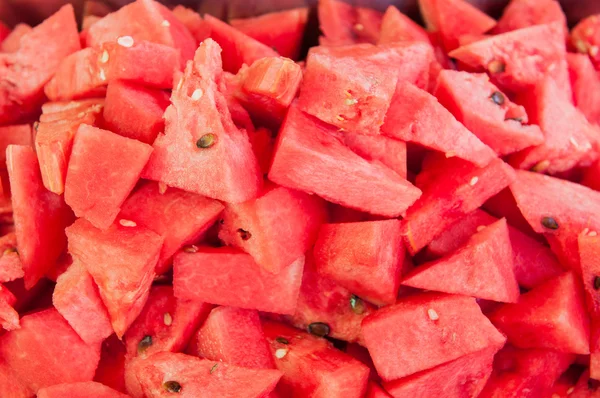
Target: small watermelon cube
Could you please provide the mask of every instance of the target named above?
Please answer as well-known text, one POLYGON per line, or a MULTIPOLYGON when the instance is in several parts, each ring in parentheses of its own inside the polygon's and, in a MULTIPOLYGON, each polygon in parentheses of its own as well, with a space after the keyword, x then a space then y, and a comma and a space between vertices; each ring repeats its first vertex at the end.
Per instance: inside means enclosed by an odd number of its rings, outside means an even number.
POLYGON ((330 46, 336 46, 360 43, 369 43, 373 44, 377 43, 382 21, 382 13, 373 9, 362 7, 355 7, 346 2, 339 0, 318 0, 318 16, 320 29, 323 34, 319 40, 321 45, 330 46))
POLYGON ((403 178, 407 178, 407 144, 403 141, 383 136, 368 136, 361 134, 348 132, 344 132, 343 138, 344 144, 354 152, 370 162, 379 162, 393 171, 403 178))
POLYGON ((386 10, 383 16, 381 24, 381 30, 378 42, 378 44, 383 44, 404 41, 415 41, 429 44, 430 40, 428 35, 424 28, 419 25, 407 16, 399 11, 395 6, 391 5, 386 10))
POLYGON ((561 4, 555 0, 511 0, 504 10, 502 15, 494 29, 494 33, 498 34, 525 28, 530 26, 548 24, 555 22, 562 24, 565 28, 565 33, 567 23, 565 15, 561 8, 561 4))
POLYGON ((584 114, 590 123, 600 125, 600 110, 598 104, 600 104, 600 75, 594 67, 588 56, 581 54, 574 54, 568 53, 567 58, 573 91, 574 103, 579 110, 584 114))
POLYGON ((589 55, 597 70, 600 65, 600 56, 598 50, 600 47, 600 17, 596 14, 594 14, 582 19, 572 30, 570 39, 572 44, 578 52, 589 55))
POLYGON ((99 398, 127 398, 127 395, 117 391, 98 382, 89 381, 87 382, 69 383, 59 384, 38 390, 37 398, 63 398, 67 397, 72 398, 86 398, 90 397, 99 398))

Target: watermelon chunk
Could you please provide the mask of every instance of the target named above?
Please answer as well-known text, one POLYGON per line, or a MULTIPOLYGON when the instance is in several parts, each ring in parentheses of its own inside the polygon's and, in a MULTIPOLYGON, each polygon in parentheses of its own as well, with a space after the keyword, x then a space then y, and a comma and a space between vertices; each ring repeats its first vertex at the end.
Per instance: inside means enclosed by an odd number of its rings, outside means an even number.
POLYGON ((481 312, 474 298, 436 293, 422 293, 402 299, 395 305, 382 308, 365 319, 362 326, 364 338, 379 375, 387 382, 404 377, 488 348, 494 347, 498 349, 504 344, 505 339, 481 312))
POLYGON ((314 255, 317 272, 333 280, 363 299, 378 305, 393 304, 396 300, 400 279, 400 274, 405 252, 401 242, 401 225, 399 220, 378 221, 332 224, 324 224, 319 231, 318 239, 315 244, 314 255))
POLYGON ((96 398, 127 398, 128 396, 102 384, 91 381, 86 382, 60 384, 40 389, 37 395, 38 398, 62 398, 66 397, 73 398, 86 398, 92 396, 96 398))
POLYGON ((591 15, 581 20, 572 30, 570 39, 572 44, 578 52, 589 55, 597 70, 600 65, 600 56, 598 50, 600 46, 600 17, 597 15, 591 15))
POLYGON ((173 294, 173 288, 169 286, 153 286, 150 291, 145 307, 128 330, 124 337, 128 358, 133 358, 137 356, 145 358, 157 352, 169 351, 174 352, 180 351, 186 346, 192 335, 199 326, 206 318, 213 306, 197 301, 189 301, 176 299, 173 294))
POLYGON ((296 303, 300 287, 304 262, 304 256, 297 259, 278 274, 273 274, 263 270, 259 265, 255 263, 251 256, 235 249, 202 247, 195 253, 187 253, 183 252, 175 256, 173 281, 175 296, 180 299, 187 299, 262 311, 286 314, 292 314, 296 307, 296 303))
POLYGON ((574 273, 566 273, 544 283, 521 296, 517 304, 506 304, 493 313, 490 318, 495 325, 507 335, 509 342, 518 347, 525 348, 543 348, 556 350, 562 352, 581 354, 589 354, 589 320, 585 307, 582 284, 574 273))
POLYGON ((392 170, 402 177, 407 178, 407 147, 406 142, 383 136, 370 136, 349 132, 344 132, 343 138, 344 144, 354 152, 370 162, 379 162, 392 170))
POLYGON ((318 0, 318 17, 321 31, 323 35, 319 40, 321 45, 334 46, 362 43, 368 43, 375 44, 378 40, 382 18, 382 14, 375 10, 369 8, 359 7, 355 7, 343 1, 337 0, 318 0))
POLYGON ((482 34, 492 29, 496 25, 496 21, 466 1, 462 0, 419 0, 419 6, 427 27, 431 31, 438 32, 446 51, 451 51, 458 47, 458 40, 460 36, 468 34, 482 34))
POLYGON ((324 222, 327 216, 324 201, 318 197, 283 187, 272 185, 266 187, 259 197, 251 201, 238 204, 228 204, 223 214, 219 234, 219 238, 227 245, 239 248, 252 255, 257 264, 270 272, 278 273, 295 260, 303 255, 315 243, 320 225, 324 222))
POLYGON ((363 397, 366 390, 369 372, 368 367, 351 357, 333 348, 327 340, 315 337, 299 330, 274 322, 267 321, 263 323, 264 332, 275 359, 276 367, 284 374, 277 389, 283 397, 298 398, 305 397, 358 398, 363 397))
POLYGON ((407 16, 400 12, 397 8, 390 4, 383 16, 381 24, 381 30, 378 42, 378 44, 383 44, 404 41, 415 41, 429 44, 430 42, 427 32, 419 25, 407 16))
POLYGON ((180 397, 223 397, 256 398, 266 397, 275 387, 281 377, 281 372, 273 369, 250 369, 238 367, 219 362, 215 362, 183 354, 162 352, 153 355, 146 359, 135 359, 128 365, 126 377, 128 393, 134 398, 171 396, 176 391, 180 397))
POLYGON ((596 287, 596 278, 600 273, 600 264, 598 260, 600 253, 600 237, 596 236, 589 236, 585 234, 581 234, 578 239, 581 265, 582 277, 584 288, 587 307, 590 315, 591 332, 590 339, 590 348, 591 352, 590 371, 592 377, 597 379, 600 375, 600 364, 597 359, 600 358, 600 299, 596 287))
POLYGON ((531 146, 536 146, 544 143, 544 135, 537 125, 527 125, 528 117, 524 108, 515 104, 493 84, 489 82, 489 77, 484 74, 473 74, 464 72, 444 70, 439 73, 437 86, 434 93, 440 103, 445 107, 462 123, 482 141, 501 156, 521 150, 531 146))
POLYGON ((378 135, 394 93, 394 84, 397 80, 425 87, 428 81, 429 65, 433 57, 430 46, 422 43, 401 42, 382 46, 364 44, 336 47, 313 47, 309 52, 298 104, 300 109, 320 119, 341 129, 357 133, 373 135, 378 135), (322 90, 325 83, 328 90, 322 90))
POLYGON ((219 44, 212 40, 205 40, 198 50, 193 63, 189 63, 183 78, 173 92, 171 99, 172 104, 165 113, 166 126, 165 135, 159 134, 154 144, 154 151, 142 177, 163 182, 171 186, 231 203, 241 203, 257 196, 262 182, 258 165, 247 136, 236 128, 229 113, 224 95, 218 91, 217 84, 222 74, 219 44), (202 170, 193 174, 191 170, 202 170))
POLYGON ((295 60, 299 58, 306 25, 308 18, 309 8, 295 8, 293 9, 268 13, 253 18, 237 19, 233 19, 229 21, 232 26, 248 36, 272 48, 282 56, 295 60))
POLYGON ((548 24, 555 22, 560 23, 565 29, 566 34, 567 23, 565 15, 562 10, 559 2, 555 0, 512 0, 504 9, 502 16, 493 31, 498 34, 525 28, 530 26, 548 24))
POLYGON ((274 360, 264 335, 260 319, 257 311, 223 306, 212 310, 205 322, 198 331, 194 342, 196 347, 195 354, 204 358, 246 368, 267 369, 275 368, 274 360))
POLYGON ((0 167, 6 167, 6 150, 9 145, 14 145, 31 146, 33 137, 31 125, 27 124, 19 125, 4 126, 0 127, 0 167))
POLYGON ((600 124, 600 112, 598 104, 600 104, 600 76, 587 56, 582 54, 573 54, 569 53, 567 56, 574 98, 574 103, 579 110, 585 115, 589 122, 597 125, 600 124))
POLYGON ((84 219, 80 219, 67 229, 69 244, 69 251, 75 259, 81 263, 92 276, 98 287, 100 295, 108 311, 113 328, 118 336, 122 336, 141 311, 147 298, 154 274, 154 268, 158 259, 162 243, 162 238, 151 231, 139 226, 124 226, 120 224, 114 224, 107 230, 101 231, 84 219))
POLYGON ((24 273, 19 254, 17 250, 17 242, 15 233, 12 232, 0 237, 0 283, 9 282, 23 277, 24 273))
POLYGON ((113 330, 107 310, 100 296, 97 286, 85 267, 76 260, 62 275, 57 278, 57 283, 52 298, 53 305, 66 320, 82 339, 86 343, 91 345, 99 343, 112 334, 113 330))
POLYGON ((401 140, 414 142, 429 148, 446 153, 447 157, 456 156, 476 164, 481 167, 485 166, 491 162, 496 156, 492 149, 483 143, 460 123, 432 95, 409 83, 399 82, 397 86, 389 109, 385 117, 385 122, 382 127, 382 134, 401 140))
POLYGON ((371 213, 395 217, 403 213, 420 195, 420 191, 407 181, 386 167, 366 161, 343 144, 343 134, 331 127, 305 114, 293 103, 280 130, 268 179, 281 185, 319 195, 332 202, 371 213))
POLYGON ((184 245, 195 243, 217 219, 225 207, 217 201, 195 194, 187 192, 174 188, 161 188, 160 184, 152 182, 144 185, 132 194, 123 205, 119 217, 132 221, 147 228, 160 235, 164 240, 159 261, 156 268, 156 274, 162 274, 168 270, 172 256, 184 245))
POLYGON ((119 391, 125 393, 127 392, 125 384, 125 364, 126 360, 125 356, 126 350, 122 341, 114 334, 103 341, 100 360, 93 380, 119 391))
POLYGON ((3 335, 0 339, 0 354, 16 375, 28 388, 36 392, 41 388, 48 387, 56 384, 83 381, 91 381, 100 357, 100 344, 90 345, 83 342, 77 334, 54 308, 24 316, 21 320, 21 328, 3 335))
POLYGON ((32 288, 44 274, 53 267, 66 245, 65 227, 73 221, 73 214, 61 197, 46 190, 43 185, 38 162, 32 147, 10 145, 7 150, 7 162, 12 192, 13 214, 15 222, 15 231, 20 260, 23 268, 26 288, 32 288))

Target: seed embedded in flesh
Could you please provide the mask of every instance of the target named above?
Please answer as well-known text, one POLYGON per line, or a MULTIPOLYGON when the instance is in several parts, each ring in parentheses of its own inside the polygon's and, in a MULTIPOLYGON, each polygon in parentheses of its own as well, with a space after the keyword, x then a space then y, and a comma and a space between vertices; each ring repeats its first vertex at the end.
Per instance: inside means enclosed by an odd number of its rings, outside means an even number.
POLYGON ((137 349, 138 353, 142 353, 146 351, 153 343, 152 337, 148 335, 146 335, 139 341, 137 349))
POLYGON ((289 342, 286 338, 282 337, 278 337, 275 339, 278 343, 288 345, 289 343, 289 342))
POLYGON ((557 230, 559 227, 559 225, 556 220, 552 217, 543 217, 541 221, 541 223, 545 228, 553 230, 557 230))
POLYGON ((196 143, 197 148, 206 149, 211 147, 215 144, 216 140, 216 136, 211 133, 207 133, 209 134, 205 134, 198 139, 196 143))
POLYGON ((490 72, 494 74, 498 73, 502 73, 504 72, 506 68, 506 64, 503 62, 499 60, 494 60, 489 63, 487 67, 489 71, 490 72))
POLYGON ((216 369, 217 369, 218 365, 218 363, 214 364, 211 368, 209 372, 211 374, 213 374, 216 369))
POLYGON ((350 306, 352 310, 355 314, 360 315, 364 313, 366 309, 365 303, 362 299, 355 295, 351 295, 350 300, 350 306))
POLYGON ((252 234, 248 231, 245 230, 241 228, 240 227, 237 231, 237 232, 242 240, 245 241, 249 240, 252 236, 252 234))
POLYGON ((132 47, 134 44, 134 39, 130 36, 122 36, 117 39, 117 43, 121 46, 128 48, 132 47))
POLYGON ((505 98, 504 96, 501 92, 497 91, 496 91, 491 94, 490 99, 497 105, 503 105, 505 102, 505 98))
POLYGON ((280 348, 275 351, 275 356, 277 359, 281 359, 285 357, 287 355, 288 351, 288 349, 280 348))
POLYGON ((439 315, 437 313, 434 309, 431 308, 427 310, 428 316, 432 321, 438 320, 439 319, 439 315))
POLYGON ((164 389, 168 392, 177 393, 179 393, 181 391, 182 387, 180 383, 176 381, 168 381, 163 384, 164 389))
POLYGON ((328 336, 331 330, 328 324, 321 322, 316 322, 308 325, 308 332, 313 335, 320 337, 323 337, 328 336))
POLYGON ((172 324, 173 320, 171 314, 167 312, 168 313, 165 313, 163 317, 163 321, 166 326, 170 326, 172 324))

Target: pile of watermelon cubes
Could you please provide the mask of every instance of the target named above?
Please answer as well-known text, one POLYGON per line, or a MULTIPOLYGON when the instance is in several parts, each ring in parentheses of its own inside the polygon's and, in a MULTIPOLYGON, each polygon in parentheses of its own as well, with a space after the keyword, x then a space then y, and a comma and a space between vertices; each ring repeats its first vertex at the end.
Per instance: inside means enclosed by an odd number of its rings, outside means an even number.
POLYGON ((551 0, 512 0, 497 21, 463 0, 419 0, 427 31, 391 5, 384 13, 335 0, 319 0, 316 14, 305 7, 227 22, 180 6, 170 9, 153 0, 139 0, 103 16, 85 12, 80 32, 73 8, 68 4, 37 26, 0 27, 0 398, 206 397, 211 398, 503 398, 600 397, 600 14, 584 19, 570 31, 558 1, 551 0))

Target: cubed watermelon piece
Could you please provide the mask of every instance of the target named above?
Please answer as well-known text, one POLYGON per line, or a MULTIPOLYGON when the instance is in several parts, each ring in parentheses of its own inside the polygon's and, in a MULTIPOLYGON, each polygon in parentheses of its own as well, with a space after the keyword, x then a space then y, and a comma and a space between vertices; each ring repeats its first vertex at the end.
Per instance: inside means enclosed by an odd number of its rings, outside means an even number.
POLYGON ((489 321, 482 313, 474 298, 436 293, 423 293, 398 300, 397 304, 382 308, 364 320, 362 327, 366 345, 378 371, 383 380, 390 381, 407 376, 491 347, 498 349, 504 344, 505 338, 489 321))
POLYGON ((264 334, 257 310, 249 310, 232 307, 221 306, 213 309, 202 326, 194 337, 195 353, 200 357, 215 361, 224 362, 229 364, 246 368, 267 369, 275 368, 274 360, 264 334))
MULTIPOLYGON (((568 84, 568 73, 565 58, 566 53, 563 23, 555 23, 533 26, 493 36, 461 47, 453 51, 448 55, 479 71, 488 71, 494 83, 498 84, 501 88, 510 92, 528 91, 549 76, 564 84, 568 84)), ((569 88, 561 85, 561 89, 567 90, 569 88)), ((567 98, 569 93, 565 92, 567 98)))
POLYGON ((306 25, 308 18, 309 8, 296 8, 288 10, 268 13, 253 18, 235 19, 229 20, 232 26, 248 36, 272 48, 282 56, 295 60, 299 58, 306 25))
POLYGON ((589 236, 586 234, 581 234, 578 239, 582 276, 587 307, 590 315, 591 332, 590 339, 590 348, 592 359, 590 362, 590 372, 593 378, 597 379, 600 375, 600 364, 596 358, 600 358, 600 299, 596 287, 600 280, 596 278, 600 275, 600 237, 596 236, 589 236))
POLYGON ((9 145, 14 145, 31 146, 33 138, 32 126, 28 124, 22 124, 22 125, 0 126, 0 168, 6 168, 6 150, 9 145))
POLYGON ((283 397, 298 398, 308 397, 323 398, 362 398, 366 390, 369 373, 369 368, 355 359, 332 347, 328 341, 287 326, 275 322, 265 321, 263 325, 265 335, 275 359, 277 368, 284 374, 278 386, 278 390, 283 397))
POLYGON ((435 170, 439 173, 434 179, 424 190, 423 196, 409 209, 403 222, 403 236, 406 247, 411 254, 415 254, 448 228, 467 214, 477 209, 489 198, 499 192, 511 183, 515 177, 513 169, 499 159, 492 161, 488 166, 480 169, 468 163, 455 158, 442 160, 435 170))
POLYGON ((403 141, 383 136, 370 136, 349 132, 344 132, 343 138, 344 144, 354 152, 370 162, 379 162, 393 171, 403 178, 407 178, 407 144, 403 141))
POLYGON ((458 121, 462 123, 484 143, 494 150, 499 155, 506 155, 533 146, 541 145, 544 141, 544 135, 537 125, 528 125, 528 117, 524 107, 515 104, 491 82, 486 74, 474 74, 458 71, 444 70, 439 73, 437 85, 434 94, 440 103, 450 111, 458 121))
POLYGON ((443 44, 446 51, 451 51, 459 46, 458 40, 460 36, 468 34, 482 34, 491 30, 496 25, 496 21, 468 2, 464 0, 419 0, 419 6, 428 30, 436 32, 440 35, 443 44))
POLYGON ((84 381, 91 381, 100 358, 100 344, 89 345, 84 343, 63 317, 54 309, 50 309, 24 316, 21 320, 21 328, 5 334, 0 338, 0 354, 16 375, 28 388, 35 392, 42 388, 57 384, 84 381))
POLYGON ((303 113, 296 105, 292 104, 280 131, 274 153, 274 158, 269 175, 269 179, 281 185, 317 194, 330 201, 352 208, 375 214, 396 217, 404 212, 420 195, 420 191, 402 177, 380 164, 368 162, 343 144, 344 134, 332 127, 303 113))
POLYGON ((11 398, 31 398, 36 396, 27 385, 20 380, 12 367, 2 360, 0 362, 0 391, 11 398))
POLYGON ((391 396, 395 398, 413 397, 418 398, 441 397, 478 397, 492 373, 492 366, 494 355, 500 347, 492 346, 482 350, 466 355, 454 360, 427 370, 422 371, 401 379, 385 383, 384 387, 391 396))
POLYGON ((210 397, 262 398, 267 396, 275 387, 281 377, 281 372, 274 369, 250 369, 238 367, 220 362, 215 362, 183 354, 162 352, 153 355, 146 359, 135 359, 129 363, 126 373, 127 388, 130 395, 135 398, 146 398, 171 396, 176 393, 183 398, 210 397))
POLYGON ((62 275, 58 277, 52 298, 53 305, 85 342, 91 345, 99 343, 112 334, 113 330, 107 310, 99 293, 98 288, 92 277, 83 265, 77 259, 62 275))
POLYGON ((82 124, 78 129, 74 140, 65 185, 65 201, 74 211, 78 217, 85 217, 95 226, 101 229, 107 229, 113 222, 118 214, 123 203, 138 181, 141 173, 152 152, 152 147, 136 140, 120 136, 109 131, 82 124), (90 192, 96 193, 90 197, 90 192))
POLYGON ((165 113, 166 128, 164 136, 160 133, 154 144, 154 151, 142 177, 163 182, 170 186, 232 203, 240 203, 256 197, 262 183, 259 167, 246 134, 235 126, 228 111, 225 96, 219 92, 217 83, 222 75, 220 48, 214 40, 205 40, 198 49, 193 63, 189 63, 184 75, 173 92, 171 99, 172 104, 165 113), (190 172, 196 170, 202 172, 190 172))
POLYGON ((37 112, 44 99, 43 92, 43 87, 50 79, 56 71, 63 58, 80 49, 80 42, 73 8, 70 4, 65 6, 21 38, 19 52, 8 54, 0 54, 0 125, 13 124, 23 118, 37 112))
POLYGON ((495 325, 506 334, 509 342, 518 347, 525 348, 542 348, 551 349, 561 352, 580 354, 589 354, 589 340, 590 332, 589 321, 584 301, 583 288, 579 279, 574 273, 568 272, 552 279, 522 295, 517 304, 506 304, 493 313, 490 318, 495 325))
POLYGON ((382 18, 382 13, 369 8, 352 6, 346 2, 339 0, 318 0, 318 16, 320 28, 323 35, 320 39, 320 45, 335 46, 359 43, 368 43, 375 44, 378 40, 382 18))
POLYGON ((80 219, 67 229, 69 244, 69 251, 75 259, 81 263, 92 276, 98 287, 100 295, 108 311, 113 328, 118 336, 122 336, 142 310, 149 293, 150 286, 154 275, 154 268, 157 262, 161 248, 163 239, 150 230, 140 226, 114 224, 107 230, 101 231, 84 219, 80 219))
POLYGON ((127 398, 129 396, 97 382, 89 381, 87 382, 70 383, 58 384, 40 389, 37 395, 38 398, 86 398, 90 397, 99 398, 127 398))
POLYGON ((106 95, 106 104, 103 114, 104 120, 108 129, 122 136, 135 139, 151 145, 160 131, 164 132, 164 125, 163 114, 169 104, 169 97, 164 91, 151 89, 121 81, 114 81, 109 84, 106 95))
POLYGON ((12 193, 13 215, 15 223, 15 231, 19 255, 24 273, 25 285, 28 289, 34 286, 41 277, 53 267, 66 245, 65 229, 73 220, 73 214, 64 201, 62 197, 48 191, 44 188, 36 155, 31 147, 10 145, 7 150, 7 161, 12 193))
POLYGON ((430 42, 429 37, 424 28, 419 25, 407 16, 399 11, 395 6, 391 5, 386 9, 382 19, 380 36, 379 37, 378 44, 383 44, 404 41, 415 41, 429 44, 430 42))
POLYGON ((176 299, 173 294, 173 290, 171 286, 158 285, 151 288, 148 298, 143 310, 130 327, 124 337, 128 358, 133 358, 137 356, 145 358, 155 353, 164 351, 175 352, 181 351, 187 344, 193 334, 206 318, 213 306, 199 301, 191 301, 176 299))
POLYGON ((103 341, 100 360, 93 380, 96 381, 123 393, 127 392, 125 384, 125 366, 126 360, 125 355, 126 351, 124 343, 114 334, 103 341))
POLYGON ((481 167, 486 166, 496 157, 495 152, 455 119, 453 115, 437 101, 437 99, 426 91, 406 82, 398 82, 390 107, 385 116, 385 122, 381 128, 383 134, 401 140, 414 142, 428 148, 443 152, 449 157, 455 156, 473 163, 481 167))
POLYGON ((325 224, 321 227, 314 249, 315 264, 317 272, 333 280, 363 299, 378 305, 393 304, 396 300, 399 286, 401 269, 404 259, 405 251, 401 241, 401 222, 397 220, 385 220, 335 224, 325 224))
POLYGON ((396 81, 412 83, 426 88, 428 80, 429 66, 433 56, 430 46, 423 43, 401 42, 380 46, 375 46, 368 44, 361 44, 337 47, 314 47, 309 51, 298 103, 300 109, 320 119, 341 129, 357 133, 373 135, 379 134, 394 93, 396 81))
POLYGON ((11 291, 1 284, 0 285, 0 325, 4 329, 8 331, 14 330, 20 328, 19 313, 13 308, 16 303, 17 299, 11 292, 11 291))
POLYGON ((566 33, 567 23, 565 15, 562 10, 559 1, 553 0, 512 0, 504 9, 502 16, 494 29, 494 33, 498 34, 525 28, 530 26, 547 24, 555 22, 562 24, 565 28, 565 35, 566 33))
POLYGON ((168 270, 171 264, 171 258, 183 245, 195 243, 217 219, 224 207, 220 202, 192 193, 173 188, 162 187, 160 183, 151 182, 145 184, 134 192, 123 204, 119 217, 130 220, 151 230, 160 235, 164 240, 156 270, 156 274, 162 274, 168 270))
POLYGON ((1 42, 0 47, 0 52, 9 53, 13 53, 18 51, 21 46, 21 38, 27 34, 32 31, 32 27, 28 25, 23 23, 18 23, 13 29, 9 35, 1 42))
POLYGON ((187 299, 262 311, 286 314, 294 314, 301 283, 304 264, 304 256, 300 257, 276 275, 264 270, 247 254, 232 248, 215 248, 203 247, 198 249, 196 253, 189 253, 183 252, 175 256, 173 283, 176 297, 180 299, 187 299))
POLYGON ((567 57, 574 98, 574 103, 579 110, 585 115, 589 122, 597 125, 600 124, 600 75, 596 70, 590 60, 586 55, 568 53, 567 57))
POLYGON ((572 44, 578 52, 589 55, 597 70, 600 66, 600 56, 599 52, 600 44, 600 15, 594 14, 582 19, 572 30, 570 39, 572 44))
POLYGON ((259 265, 270 272, 278 273, 295 260, 300 257, 314 244, 321 224, 326 221, 327 216, 325 202, 317 196, 275 185, 268 185, 257 199, 239 204, 229 204, 225 207, 220 224, 219 238, 226 244, 243 250, 250 254, 259 265))
POLYGON ((17 246, 16 234, 13 231, 0 238, 0 283, 9 282, 18 279, 23 278, 24 274, 23 268, 18 251, 17 246))

